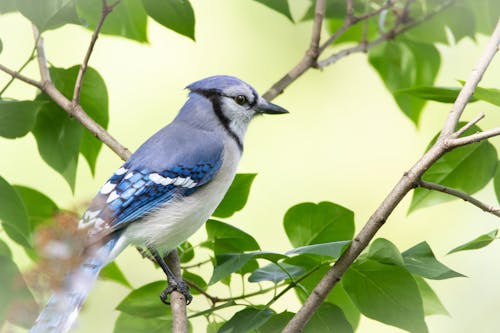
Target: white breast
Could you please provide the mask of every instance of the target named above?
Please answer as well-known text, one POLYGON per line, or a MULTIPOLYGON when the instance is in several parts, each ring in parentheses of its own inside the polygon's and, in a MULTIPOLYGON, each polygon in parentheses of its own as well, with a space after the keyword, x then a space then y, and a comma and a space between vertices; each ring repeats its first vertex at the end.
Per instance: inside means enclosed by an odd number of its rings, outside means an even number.
POLYGON ((144 218, 131 224, 126 230, 124 236, 132 243, 138 245, 148 244, 162 250, 168 251, 174 249, 189 237, 202 226, 211 215, 223 198, 234 178, 241 153, 233 139, 228 139, 225 144, 223 162, 219 171, 211 182, 205 185, 190 196, 179 198, 174 198, 163 206, 144 218))

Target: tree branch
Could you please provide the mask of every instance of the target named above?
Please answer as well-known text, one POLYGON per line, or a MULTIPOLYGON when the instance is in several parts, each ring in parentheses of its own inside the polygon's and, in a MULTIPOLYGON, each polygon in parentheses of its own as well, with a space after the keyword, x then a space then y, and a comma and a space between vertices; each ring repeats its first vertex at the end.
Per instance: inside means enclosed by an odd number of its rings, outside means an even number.
POLYGON ((326 8, 326 0, 316 0, 315 14, 310 45, 304 56, 299 63, 269 89, 263 96, 266 100, 271 100, 278 95, 292 82, 315 64, 319 55, 319 44, 321 37, 321 30, 326 8))
POLYGON ((44 42, 36 26, 32 24, 33 33, 36 45, 37 54, 37 58, 39 67, 40 74, 42 86, 46 84, 47 82, 51 82, 50 72, 49 71, 45 53, 44 42))
MULTIPOLYGON (((183 294, 177 291, 173 291, 170 298, 172 315, 172 332, 177 333, 188 333, 188 325, 186 307, 186 300, 183 294)), ((177 278, 182 278, 182 276, 179 257, 177 251, 171 251, 166 258, 166 262, 169 267, 177 278)))
POLYGON ((430 190, 438 191, 444 193, 457 197, 467 202, 468 202, 484 211, 492 214, 500 218, 500 207, 496 207, 488 205, 473 197, 466 193, 460 191, 440 184, 429 182, 419 179, 417 182, 418 187, 424 188, 430 190))
POLYGON ((0 70, 8 74, 13 78, 18 79, 39 89, 42 90, 42 83, 40 82, 25 76, 18 72, 10 69, 4 65, 0 64, 0 70))
POLYGON ((88 63, 101 29, 107 16, 111 13, 114 8, 119 2, 119 0, 112 4, 113 5, 108 5, 107 0, 102 0, 102 7, 101 16, 95 29, 92 35, 90 43, 88 47, 83 61, 79 69, 78 75, 76 81, 72 100, 74 104, 79 104, 79 100, 82 86, 83 78, 88 66, 88 63))
MULTIPOLYGON (((444 124, 442 133, 436 142, 403 176, 368 220, 363 228, 355 237, 351 245, 324 276, 311 293, 300 309, 288 323, 282 332, 287 333, 298 332, 302 330, 315 311, 324 301, 328 294, 340 279, 344 273, 367 246, 371 240, 406 194, 417 186, 424 172, 448 151, 458 146, 449 147, 447 140, 453 139, 454 131, 448 132, 447 128, 454 128, 467 104, 458 101, 444 124)), ((500 42, 500 19, 477 66, 467 81, 457 99, 463 99, 468 100, 495 54, 500 42)), ((487 136, 499 135, 500 131, 490 131, 487 136)), ((474 137, 474 139, 478 139, 477 133, 466 138, 474 137)), ((484 135, 488 132, 478 133, 484 135)), ((462 138, 453 140, 461 140, 462 138)))

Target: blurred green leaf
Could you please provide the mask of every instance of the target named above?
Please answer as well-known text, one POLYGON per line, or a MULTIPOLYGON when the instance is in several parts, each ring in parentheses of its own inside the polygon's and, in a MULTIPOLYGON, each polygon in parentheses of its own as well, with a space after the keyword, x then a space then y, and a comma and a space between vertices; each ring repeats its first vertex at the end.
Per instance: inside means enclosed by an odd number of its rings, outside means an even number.
POLYGON ((480 1, 474 0, 465 0, 469 8, 470 8, 474 11, 476 20, 476 28, 477 32, 485 34, 489 36, 493 31, 497 23, 498 19, 498 13, 500 13, 500 1, 496 0, 484 0, 480 1))
POLYGON ((99 275, 99 277, 106 280, 110 280, 118 283, 126 287, 126 288, 133 289, 132 285, 130 283, 126 278, 122 271, 119 267, 115 261, 113 261, 104 267, 101 271, 99 275))
POLYGON ((17 9, 16 4, 16 0, 4 0, 0 1, 0 14, 3 14, 16 11, 17 9))
POLYGON ((415 281, 416 281, 419 288, 423 303, 424 312, 426 316, 440 314, 445 315, 449 315, 448 311, 447 311, 436 294, 427 282, 422 277, 418 276, 414 276, 415 281))
POLYGON ((350 210, 339 205, 329 202, 321 202, 317 204, 305 202, 291 207, 286 213, 284 219, 284 227, 287 235, 292 245, 297 247, 314 244, 348 240, 353 238, 354 232, 354 213, 350 210))
MULTIPOLYGON (((426 86, 421 86, 423 87, 418 87, 396 90, 393 94, 406 94, 425 100, 431 100, 443 103, 454 103, 461 89, 459 88, 434 87, 426 86)), ((469 102, 474 102, 479 99, 472 97, 469 102)))
POLYGON ((482 235, 453 249, 447 253, 449 254, 461 251, 469 250, 473 250, 482 248, 488 245, 492 242, 497 239, 498 232, 498 228, 488 233, 482 235))
POLYGON ((39 225, 47 221, 51 220, 54 216, 59 210, 58 206, 48 197, 42 193, 32 188, 19 185, 12 186, 22 200, 26 209, 30 221, 31 229, 33 230, 39 225))
POLYGON ((401 90, 414 87, 432 85, 439 69, 440 65, 440 56, 438 51, 435 46, 397 38, 396 40, 385 43, 370 50, 369 55, 369 61, 379 74, 388 90, 394 95, 395 100, 405 115, 408 116, 417 126, 421 112, 426 102, 409 94, 401 93, 401 90))
MULTIPOLYGON (((326 0, 326 7, 325 18, 345 18, 347 12, 346 1, 344 0, 326 0)), ((354 14, 356 15, 364 13, 366 6, 366 1, 362 0, 354 0, 353 3, 354 14)), ((316 2, 312 1, 306 12, 302 18, 301 21, 313 20, 315 15, 315 3, 316 2)))
POLYGON ((8 138, 15 138, 22 137, 28 133, 33 127, 35 123, 36 115, 44 103, 35 101, 10 101, 0 100, 0 136, 8 138))
POLYGON ((438 280, 465 276, 452 270, 437 260, 433 252, 428 243, 424 241, 416 245, 402 253, 406 269, 407 268, 411 273, 421 276, 425 278, 438 280))
POLYGON ((500 204, 500 160, 497 164, 496 170, 494 178, 494 188, 497 200, 500 204))
POLYGON ((492 104, 500 107, 500 90, 498 89, 488 88, 476 87, 475 91, 474 92, 474 97, 481 100, 492 104))
POLYGON ((54 29, 66 24, 80 24, 78 16, 76 12, 76 0, 46 0, 42 1, 38 0, 16 0, 16 6, 19 11, 34 24, 35 24, 40 32, 50 29, 54 29))
POLYGON ((249 234, 237 228, 226 223, 210 219, 206 223, 207 236, 211 246, 215 254, 228 253, 236 253, 258 250, 261 249, 255 239, 249 234))
MULTIPOLYGON (((172 321, 170 318, 166 319, 160 318, 143 318, 130 315, 124 312, 122 312, 117 318, 113 332, 116 333, 159 333, 170 332, 172 325, 172 321)), ((163 306, 163 310, 168 307, 163 306)))
POLYGON ((182 242, 177 248, 177 250, 180 260, 181 263, 186 263, 193 259, 195 254, 194 251, 192 244, 187 241, 182 242))
MULTIPOLYGON (((14 324, 26 327, 30 327, 36 318, 38 310, 38 306, 25 282, 19 269, 13 260, 7 245, 0 239, 0 266, 2 269, 0 276, 0 284, 2 289, 2 293, 0 299, 0 327, 2 327, 6 320, 14 324)), ((0 190, 0 198, 1 196, 1 188, 0 190)))
POLYGON ((209 285, 213 284, 230 274, 237 271, 250 261, 250 260, 259 258, 260 259, 265 259, 272 262, 276 262, 281 259, 287 256, 278 253, 257 251, 255 252, 243 253, 225 254, 221 254, 216 256, 216 264, 212 276, 210 280, 209 285))
POLYGON ((264 308, 260 309, 256 307, 248 307, 234 314, 216 333, 244 333, 252 331, 260 327, 268 320, 273 316, 274 313, 275 312, 268 308, 264 308))
POLYGON ((325 256, 333 258, 338 259, 351 242, 350 240, 346 241, 341 241, 325 243, 309 245, 296 248, 286 252, 286 255, 299 254, 311 254, 321 256, 325 256))
POLYGON ((256 174, 237 174, 234 179, 229 189, 226 193, 222 201, 212 215, 216 217, 223 218, 230 217, 236 212, 242 209, 245 205, 247 201, 249 195, 250 189, 256 174))
POLYGON ((356 306, 365 316, 389 325, 395 326, 410 332, 420 333, 428 331, 424 318, 424 314, 422 300, 417 284, 411 274, 403 267, 395 265, 388 265, 369 259, 353 264, 344 275, 342 281, 345 289, 356 306))
MULTIPOLYGON (((429 18, 424 24, 420 24, 408 31, 405 35, 409 39, 416 41, 429 44, 436 43, 448 44, 448 41, 446 29, 447 27, 453 35, 456 43, 467 36, 474 38, 476 28, 475 18, 471 9, 463 5, 463 1, 457 1, 454 4, 429 18)), ((437 1, 429 4, 428 12, 417 13, 420 16, 427 15, 435 10, 434 5, 440 6, 441 2, 437 1)))
POLYGON ((217 332, 224 323, 225 322, 210 322, 207 324, 207 328, 206 332, 209 333, 217 333, 217 332))
POLYGON ((249 276, 248 281, 251 282, 255 282, 270 281, 276 284, 291 277, 294 278, 298 277, 302 275, 306 272, 305 268, 301 266, 293 265, 283 262, 278 265, 274 263, 269 264, 263 267, 256 270, 249 276))
MULTIPOLYGON (((348 42, 354 42, 358 43, 362 41, 364 37, 368 40, 374 39, 379 33, 377 21, 377 17, 373 17, 364 23, 360 23, 350 27, 348 30, 337 38, 334 43, 335 45, 348 42)), ((327 21, 327 27, 330 33, 333 34, 343 25, 345 21, 345 17, 340 18, 332 18, 327 21)))
MULTIPOLYGON (((92 172, 94 172, 97 156, 102 146, 102 142, 96 138, 86 130, 84 132, 82 125, 70 116, 44 94, 40 94, 36 100, 46 101, 39 112, 33 132, 37 141, 39 152, 43 159, 66 179, 72 190, 74 190, 77 164, 79 152, 86 158, 92 172)), ((87 114, 102 126, 107 129, 108 119, 108 97, 105 83, 96 70, 89 67, 83 79, 80 98, 80 102, 87 114)), ((68 98, 72 98, 76 78, 79 70, 79 66, 74 66, 68 69, 51 68, 50 73, 53 81, 58 89, 68 98)))
MULTIPOLYGON (((120 0, 120 3, 114 7, 112 11, 107 17, 101 29, 101 33, 105 34, 121 36, 127 38, 140 42, 147 42, 147 15, 145 10, 141 1, 135 0, 120 0)), ((102 11, 102 0, 77 0, 77 8, 78 14, 85 20, 87 27, 91 30, 95 30, 97 24, 100 19, 102 11)))
POLYGON ((148 15, 160 24, 180 34, 195 40, 195 17, 192 6, 188 0, 143 0, 144 7, 148 15))
POLYGON ((0 54, 2 52, 3 48, 3 43, 1 39, 0 40, 0 54))
MULTIPOLYGON (((206 289, 207 285, 207 282, 200 276, 184 269, 182 273, 183 279, 184 280, 190 281, 194 283, 203 289, 206 289)), ((190 288, 190 292, 194 295, 200 294, 200 292, 194 288, 190 288)))
POLYGON ((283 312, 278 314, 275 314, 262 325, 262 326, 255 330, 256 333, 280 333, 286 325, 291 319, 293 317, 294 313, 286 311, 283 312))
POLYGON ((404 266, 403 257, 398 249, 393 243, 386 239, 382 238, 377 238, 370 246, 368 254, 369 258, 385 264, 393 264, 401 266, 404 266))
POLYGON ((292 22, 294 22, 293 18, 291 14, 288 2, 288 0, 255 0, 255 1, 260 3, 277 12, 282 14, 286 17, 292 22))
POLYGON ((2 226, 6 234, 14 241, 23 247, 30 249, 32 248, 31 241, 31 234, 32 230, 29 221, 27 211, 21 199, 14 189, 5 179, 0 176, 0 219, 2 223, 2 226))
POLYGON ((160 317, 169 319, 171 315, 170 307, 166 307, 160 300, 159 296, 166 286, 166 281, 157 281, 142 286, 130 292, 119 304, 116 309, 135 317, 139 317, 151 319, 160 317))
POLYGON ((329 332, 344 333, 349 333, 354 332, 353 328, 350 325, 341 309, 337 306, 327 302, 323 302, 320 306, 314 313, 311 318, 305 326, 302 332, 307 333, 329 332))
MULTIPOLYGON (((469 194, 473 194, 483 188, 491 179, 495 173, 497 162, 497 153, 495 147, 487 141, 480 142, 457 148, 447 153, 434 163, 423 175, 423 179, 427 181, 436 183, 463 191, 469 194)), ((457 198, 440 192, 419 188, 415 188, 408 213, 417 209, 430 206, 455 199, 457 198)), ((474 126, 463 134, 469 135, 482 130, 476 126, 474 126)), ((431 142, 430 146, 437 139, 438 133, 431 142)), ((459 123, 458 128, 464 125, 466 123, 459 123)))

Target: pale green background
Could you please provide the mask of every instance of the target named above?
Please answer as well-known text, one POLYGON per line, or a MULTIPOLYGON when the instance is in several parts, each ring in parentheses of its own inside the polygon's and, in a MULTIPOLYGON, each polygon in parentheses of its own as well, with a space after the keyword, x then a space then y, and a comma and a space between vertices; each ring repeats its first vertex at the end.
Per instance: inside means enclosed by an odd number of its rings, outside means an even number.
MULTIPOLYGON (((256 118, 247 135, 245 153, 238 171, 258 173, 246 208, 228 221, 254 235, 264 250, 283 252, 291 248, 282 227, 282 217, 290 206, 303 201, 332 201, 353 209, 359 229, 399 178, 423 152, 428 142, 443 122, 450 106, 436 103, 428 103, 419 130, 400 112, 376 73, 367 63, 365 55, 356 53, 321 72, 312 70, 303 76, 274 101, 291 110, 288 116, 256 118)), ((192 1, 196 17, 196 43, 149 21, 150 44, 140 44, 121 38, 101 36, 90 63, 105 77, 110 98, 110 132, 132 151, 150 135, 172 119, 187 97, 183 87, 195 80, 214 74, 229 74, 244 78, 262 93, 301 58, 309 43, 310 23, 292 24, 284 17, 253 1, 192 1)), ((425 239, 444 263, 469 277, 430 282, 452 316, 433 316, 426 318, 431 332, 497 332, 500 324, 500 263, 498 259, 500 245, 496 243, 483 250, 445 256, 448 250, 483 233, 498 227, 498 220, 470 205, 457 201, 405 215, 410 201, 408 196, 398 207, 378 236, 388 238, 403 250, 425 239)), ((0 139, 0 174, 11 183, 29 185, 47 194, 63 207, 81 209, 121 161, 105 147, 98 161, 96 178, 92 178, 84 159, 80 160, 76 190, 74 196, 62 178, 48 167, 38 155, 32 134, 17 140, 0 139)), ((99 282, 92 292, 80 317, 78 332, 111 332, 117 312, 112 310, 129 291, 113 283, 99 282)), ((55 66, 68 67, 80 63, 90 37, 90 32, 78 26, 67 26, 62 29, 45 33, 47 56, 55 66)), ((476 43, 466 40, 453 47, 439 47, 443 57, 437 85, 457 86, 456 79, 465 79, 477 61, 487 39, 482 35, 476 43)), ((26 19, 16 14, 0 16, 0 36, 4 45, 0 63, 16 69, 32 49, 31 29, 26 19)), ((164 277, 130 248, 117 260, 135 287, 164 277)), ((488 104, 476 103, 467 109, 464 118, 470 119, 482 111, 488 116, 480 125, 485 128, 497 126, 500 120, 499 109, 488 104)), ((394 328, 363 318, 358 332, 401 332, 394 328)), ((496 58, 481 85, 487 87, 499 87, 500 65, 496 58)), ((7 96, 26 99, 35 96, 35 90, 23 83, 15 83, 7 96)), ((277 302, 276 310, 296 311, 300 306, 292 294, 277 302)), ((492 204, 496 202, 491 184, 476 197, 492 204)), ((209 305, 202 296, 196 296, 189 309, 204 309, 209 305)), ((299 17, 307 1, 291 1, 295 16, 299 17)), ((17 246, 12 245, 21 266, 26 267, 29 262, 17 246)), ((196 332, 203 331, 205 320, 192 321, 196 332)), ((201 230, 190 239, 194 243, 204 239, 205 231, 201 230)), ((34 63, 26 72, 27 76, 38 77, 34 63)), ((7 81, 7 76, 0 74, 0 87, 7 81)))

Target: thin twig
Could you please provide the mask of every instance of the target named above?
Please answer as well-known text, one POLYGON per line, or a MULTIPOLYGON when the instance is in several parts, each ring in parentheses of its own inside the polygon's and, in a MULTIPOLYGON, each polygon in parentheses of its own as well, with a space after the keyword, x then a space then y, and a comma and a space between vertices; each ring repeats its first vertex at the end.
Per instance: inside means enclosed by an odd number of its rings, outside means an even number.
MULTIPOLYGON (((442 134, 435 143, 403 176, 376 210, 359 233, 355 237, 351 245, 323 277, 310 294, 300 309, 287 324, 282 333, 300 332, 317 309, 324 301, 328 294, 340 279, 344 273, 367 246, 400 202, 412 189, 416 187, 424 172, 448 151, 454 148, 448 146, 448 140, 452 139, 453 131, 445 132, 446 128, 455 128, 454 124, 458 121, 466 105, 457 103, 457 109, 452 109, 443 127, 442 134)), ((481 57, 473 75, 469 77, 463 89, 467 87, 476 87, 496 52, 500 41, 500 19, 486 49, 481 57)), ((496 135, 500 135, 500 129, 468 136, 466 140, 477 139, 482 139, 496 135)), ((474 91, 459 94, 458 99, 462 95, 467 96, 467 101, 474 91)), ((460 140, 465 138, 453 139, 460 140)))
POLYGON ((40 82, 23 75, 20 73, 10 69, 4 65, 0 64, 0 70, 8 74, 13 78, 18 79, 39 89, 42 90, 42 83, 40 82))
POLYGON ((90 43, 88 47, 83 61, 79 69, 78 75, 76 81, 72 100, 74 104, 79 104, 79 102, 83 79, 85 73, 87 69, 90 58, 101 29, 107 16, 111 13, 113 9, 118 3, 118 1, 111 5, 108 5, 106 0, 102 0, 102 7, 101 16, 95 29, 92 35, 90 43))
POLYGON ((470 121, 454 133, 454 137, 459 137, 476 124, 485 117, 485 115, 484 113, 480 113, 478 116, 470 121))
POLYGON ((33 33, 36 45, 37 53, 37 57, 42 86, 51 81, 50 72, 48 67, 46 55, 45 54, 44 41, 35 25, 32 25, 33 33))
MULTIPOLYGON (((26 67, 35 57, 36 48, 36 44, 35 44, 29 57, 28 58, 21 66, 16 72, 19 73, 21 73, 26 67)), ((11 76, 10 80, 5 85, 0 92, 0 97, 2 96, 16 78, 15 76, 11 76)))
POLYGON ((488 213, 490 213, 500 218, 500 207, 496 207, 486 204, 466 193, 443 185, 435 183, 425 181, 421 179, 416 182, 419 187, 444 193, 457 197, 465 201, 470 203, 475 206, 488 213))
POLYGON ((494 137, 500 135, 500 126, 499 128, 495 128, 487 131, 480 132, 463 137, 452 139, 447 140, 447 144, 452 147, 458 147, 477 142, 494 137))

